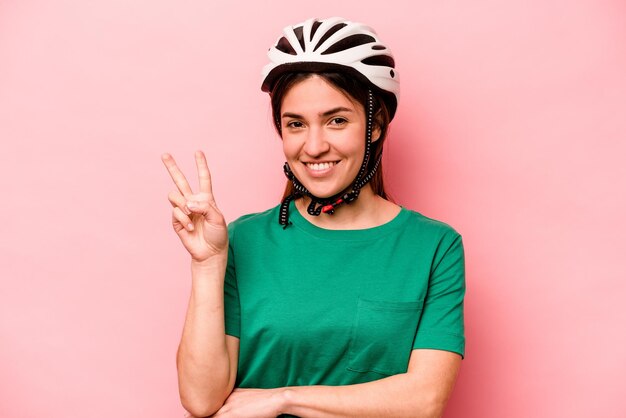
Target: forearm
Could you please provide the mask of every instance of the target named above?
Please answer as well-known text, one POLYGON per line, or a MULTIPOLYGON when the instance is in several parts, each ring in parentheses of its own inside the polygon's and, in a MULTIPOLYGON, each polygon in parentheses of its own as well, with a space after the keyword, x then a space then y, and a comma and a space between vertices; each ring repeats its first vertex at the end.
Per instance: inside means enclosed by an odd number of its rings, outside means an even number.
POLYGON ((197 415, 206 416, 221 406, 233 387, 224 326, 224 276, 226 265, 226 257, 216 259, 209 264, 200 265, 192 262, 192 289, 181 340, 177 355, 177 364, 180 396, 183 407, 197 415))
POLYGON ((342 386, 301 386, 284 388, 284 413, 305 418, 376 417, 395 417, 428 418, 439 417, 442 413, 446 400, 430 386, 419 380, 415 374, 405 373, 366 383, 342 386))

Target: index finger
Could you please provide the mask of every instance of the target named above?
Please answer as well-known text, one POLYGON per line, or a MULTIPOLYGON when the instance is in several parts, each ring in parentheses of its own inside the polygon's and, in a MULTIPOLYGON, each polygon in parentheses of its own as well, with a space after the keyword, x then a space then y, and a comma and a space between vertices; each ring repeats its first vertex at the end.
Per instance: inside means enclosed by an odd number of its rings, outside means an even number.
POLYGON ((178 167, 175 161, 171 155, 166 153, 161 156, 162 160, 166 167, 171 177, 179 190, 183 196, 187 196, 193 194, 188 182, 181 170, 178 167))
POLYGON ((199 180, 200 191, 208 194, 211 200, 213 200, 212 186, 210 173, 206 159, 206 158, 203 152, 198 150, 195 154, 199 180))

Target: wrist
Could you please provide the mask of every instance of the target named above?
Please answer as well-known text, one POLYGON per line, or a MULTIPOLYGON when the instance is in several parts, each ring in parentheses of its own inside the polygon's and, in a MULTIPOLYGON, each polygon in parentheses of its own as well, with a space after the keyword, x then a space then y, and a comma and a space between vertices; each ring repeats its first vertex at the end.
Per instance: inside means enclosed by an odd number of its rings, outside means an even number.
POLYGON ((206 260, 200 261, 192 259, 191 264, 192 277, 196 278, 215 277, 219 278, 219 280, 223 280, 227 264, 227 255, 216 255, 206 260))
POLYGON ((198 260, 191 257, 191 264, 192 268, 200 268, 198 269, 213 268, 219 266, 226 265, 228 257, 228 252, 224 252, 209 257, 209 258, 202 260, 198 260))
POLYGON ((291 387, 281 387, 283 388, 278 388, 279 410, 278 409, 279 414, 289 414, 291 409, 295 402, 294 400, 295 394, 295 390, 291 387))

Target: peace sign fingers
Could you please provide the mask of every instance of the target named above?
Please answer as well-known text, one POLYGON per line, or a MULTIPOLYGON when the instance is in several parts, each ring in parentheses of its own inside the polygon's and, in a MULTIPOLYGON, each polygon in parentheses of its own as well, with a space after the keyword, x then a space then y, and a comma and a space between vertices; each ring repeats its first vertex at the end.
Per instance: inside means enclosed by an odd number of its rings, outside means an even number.
POLYGON ((161 158, 167 169, 171 177, 182 195, 186 197, 193 194, 188 182, 181 170, 178 167, 173 157, 170 154, 166 153, 161 156, 161 158))
POLYGON ((193 192, 187 180, 169 152, 162 154, 161 158, 178 189, 168 194, 168 199, 173 207, 172 218, 172 223, 175 231, 194 260, 204 262, 215 256, 223 257, 227 255, 228 247, 228 232, 225 219, 217 207, 213 196, 210 172, 204 153, 198 150, 195 154, 200 189, 198 193, 193 192))

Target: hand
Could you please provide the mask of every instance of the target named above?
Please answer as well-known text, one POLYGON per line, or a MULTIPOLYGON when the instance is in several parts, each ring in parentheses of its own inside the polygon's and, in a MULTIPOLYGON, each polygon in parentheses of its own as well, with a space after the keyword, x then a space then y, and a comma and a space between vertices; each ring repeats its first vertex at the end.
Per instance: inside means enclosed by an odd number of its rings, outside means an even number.
POLYGON ((285 400, 283 388, 269 389, 257 389, 235 388, 226 400, 223 406, 211 417, 222 418, 275 418, 281 414, 285 400))
POLYGON ((210 173, 204 154, 200 151, 196 151, 195 156, 198 173, 200 190, 198 194, 193 193, 185 177, 170 154, 163 154, 162 159, 178 190, 169 193, 168 198, 173 207, 172 218, 173 228, 194 261, 199 262, 204 262, 217 255, 227 256, 228 242, 228 236, 227 227, 223 216, 217 207, 213 196, 210 173))

